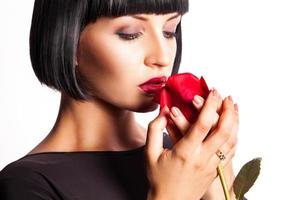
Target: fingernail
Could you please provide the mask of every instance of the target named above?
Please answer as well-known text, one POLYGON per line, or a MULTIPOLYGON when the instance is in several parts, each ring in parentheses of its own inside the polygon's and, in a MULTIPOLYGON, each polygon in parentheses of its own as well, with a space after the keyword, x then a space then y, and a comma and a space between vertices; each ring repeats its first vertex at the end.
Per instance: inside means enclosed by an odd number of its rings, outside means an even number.
POLYGON ((194 98, 194 102, 197 104, 195 105, 202 106, 203 104, 203 100, 199 95, 195 95, 194 98))
POLYGON ((178 117, 179 116, 179 112, 178 108, 174 107, 173 108, 172 106, 171 111, 173 115, 173 116, 178 117))
POLYGON ((228 97, 229 101, 233 102, 233 100, 230 94, 228 97))
POLYGON ((212 88, 212 95, 215 97, 219 96, 218 95, 218 91, 214 88, 212 88))
POLYGON ((239 111, 238 104, 234 104, 234 108, 237 113, 239 111))

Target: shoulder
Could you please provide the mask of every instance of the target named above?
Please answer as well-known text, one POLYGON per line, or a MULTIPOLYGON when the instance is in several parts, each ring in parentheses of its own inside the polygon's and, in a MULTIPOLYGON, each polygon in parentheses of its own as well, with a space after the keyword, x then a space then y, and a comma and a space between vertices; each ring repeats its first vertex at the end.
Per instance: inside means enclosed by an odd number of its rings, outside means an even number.
POLYGON ((36 167, 36 163, 32 162, 25 157, 11 163, 6 166, 0 173, 0 199, 2 200, 11 199, 9 200, 22 199, 47 199, 51 200, 52 199, 56 199, 51 187, 43 176, 36 167))

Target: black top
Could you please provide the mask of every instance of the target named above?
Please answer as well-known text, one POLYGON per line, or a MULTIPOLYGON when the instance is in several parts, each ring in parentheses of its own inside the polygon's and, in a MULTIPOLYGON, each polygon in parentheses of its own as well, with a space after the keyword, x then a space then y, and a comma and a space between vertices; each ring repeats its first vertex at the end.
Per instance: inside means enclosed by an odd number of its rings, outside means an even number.
MULTIPOLYGON (((146 200, 149 186, 146 174, 144 151, 145 146, 143 146, 132 150, 124 151, 98 151, 76 152, 49 152, 27 155, 20 159, 7 165, 0 173, 0 200, 146 200)), ((172 143, 168 135, 164 133, 164 148, 172 148, 172 143)))
MULTIPOLYGON (((77 152, 49 152, 27 155, 20 159, 6 166, 0 173, 0 199, 3 200, 89 200, 141 200, 146 199, 149 185, 144 164, 144 146, 132 150, 124 151, 99 151, 77 152)), ((167 134, 164 134, 164 148, 171 148, 172 144, 170 139, 167 134)))

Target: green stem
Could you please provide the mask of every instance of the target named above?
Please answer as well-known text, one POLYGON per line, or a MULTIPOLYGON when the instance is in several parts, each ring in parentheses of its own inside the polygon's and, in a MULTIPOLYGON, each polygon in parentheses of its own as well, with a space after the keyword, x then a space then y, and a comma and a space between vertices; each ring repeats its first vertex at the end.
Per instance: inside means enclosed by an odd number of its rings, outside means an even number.
POLYGON ((219 175, 219 179, 220 178, 223 189, 225 195, 225 199, 228 200, 230 200, 230 195, 229 193, 227 184, 225 179, 223 165, 221 164, 219 166, 218 164, 217 170, 219 175))

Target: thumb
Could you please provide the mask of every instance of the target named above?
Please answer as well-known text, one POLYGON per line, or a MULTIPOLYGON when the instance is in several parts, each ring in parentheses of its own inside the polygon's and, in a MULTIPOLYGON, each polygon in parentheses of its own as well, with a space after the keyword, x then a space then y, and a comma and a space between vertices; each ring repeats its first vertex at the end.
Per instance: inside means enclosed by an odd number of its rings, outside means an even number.
POLYGON ((160 155, 163 150, 163 131, 167 124, 167 120, 166 113, 168 112, 168 108, 165 106, 160 112, 158 116, 152 121, 149 123, 147 133, 146 147, 145 148, 147 156, 150 161, 156 161, 160 155))

